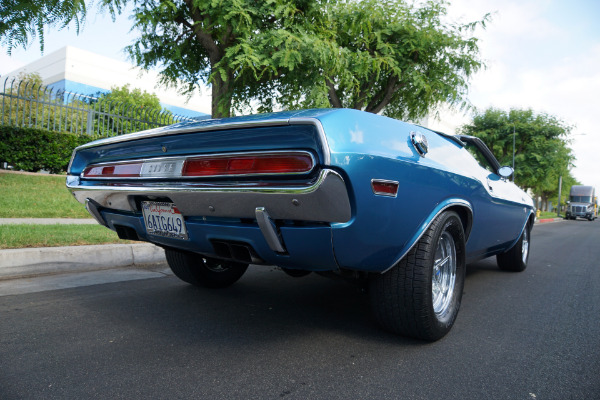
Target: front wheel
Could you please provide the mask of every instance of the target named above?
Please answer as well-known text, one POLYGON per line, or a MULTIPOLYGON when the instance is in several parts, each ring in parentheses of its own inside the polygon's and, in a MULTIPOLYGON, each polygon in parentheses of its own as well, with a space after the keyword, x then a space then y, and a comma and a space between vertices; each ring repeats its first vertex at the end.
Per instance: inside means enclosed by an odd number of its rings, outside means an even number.
POLYGON ((373 312, 376 320, 385 328, 396 333, 428 341, 438 340, 449 332, 455 321, 460 307, 465 277, 465 236, 460 217, 454 211, 446 211, 436 219, 404 258, 386 273, 372 276, 369 282, 369 290, 373 312))
POLYGON ((521 236, 515 245, 508 251, 496 256, 499 268, 506 271, 517 272, 521 272, 526 269, 529 255, 530 245, 530 232, 531 228, 528 223, 525 227, 521 236))
POLYGON ((238 281, 248 268, 247 264, 239 263, 208 258, 202 255, 195 253, 172 249, 165 249, 166 258, 170 268, 177 277, 182 280, 193 285, 211 288, 222 288, 227 287, 238 281))

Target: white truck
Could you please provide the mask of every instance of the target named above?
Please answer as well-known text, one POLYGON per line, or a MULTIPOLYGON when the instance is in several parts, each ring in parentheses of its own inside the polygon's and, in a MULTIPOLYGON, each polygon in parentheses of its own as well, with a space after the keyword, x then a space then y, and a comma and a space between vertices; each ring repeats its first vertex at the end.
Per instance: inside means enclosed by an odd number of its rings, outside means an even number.
POLYGON ((595 192, 595 188, 591 186, 575 185, 571 187, 569 200, 567 203, 567 208, 565 216, 566 219, 578 219, 576 217, 585 218, 591 221, 597 218, 598 209, 597 202, 597 198, 595 192))

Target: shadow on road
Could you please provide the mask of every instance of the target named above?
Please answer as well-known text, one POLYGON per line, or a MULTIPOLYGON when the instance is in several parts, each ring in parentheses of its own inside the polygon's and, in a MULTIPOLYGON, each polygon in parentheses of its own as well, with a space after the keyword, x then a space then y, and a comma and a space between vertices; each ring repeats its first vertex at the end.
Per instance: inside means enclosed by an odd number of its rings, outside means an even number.
MULTIPOLYGON (((337 335, 371 340, 378 343, 386 342, 397 345, 427 345, 423 342, 405 338, 382 330, 371 318, 368 294, 357 287, 346 282, 330 280, 313 274, 302 278, 292 278, 271 267, 251 267, 243 278, 230 288, 222 289, 197 288, 182 282, 174 277, 135 283, 127 282, 115 284, 122 286, 122 290, 114 290, 114 283, 106 287, 111 293, 84 302, 88 312, 101 318, 109 318, 111 323, 154 335, 158 339, 199 343, 208 342, 215 345, 247 347, 272 342, 302 340, 316 335, 331 338, 337 335)), ((502 273, 495 266, 485 260, 467 267, 467 283, 473 276, 502 273)))

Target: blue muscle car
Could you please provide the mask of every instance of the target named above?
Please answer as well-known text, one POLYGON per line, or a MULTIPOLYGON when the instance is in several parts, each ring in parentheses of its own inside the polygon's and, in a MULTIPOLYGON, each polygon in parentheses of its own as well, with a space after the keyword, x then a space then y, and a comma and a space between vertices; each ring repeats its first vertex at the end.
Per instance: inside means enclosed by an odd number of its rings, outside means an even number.
POLYGON ((426 340, 436 340, 448 333, 458 313, 465 277, 465 263, 496 255, 500 268, 517 272, 526 269, 534 210, 531 198, 508 179, 513 169, 500 166, 485 144, 475 137, 447 135, 385 117, 353 110, 340 109, 287 112, 191 122, 100 140, 76 148, 68 170, 67 187, 99 223, 117 232, 120 238, 152 242, 164 248, 168 262, 175 275, 190 284, 208 287, 225 287, 237 281, 251 264, 277 265, 291 276, 302 276, 312 271, 359 279, 367 283, 375 319, 388 330, 426 340))

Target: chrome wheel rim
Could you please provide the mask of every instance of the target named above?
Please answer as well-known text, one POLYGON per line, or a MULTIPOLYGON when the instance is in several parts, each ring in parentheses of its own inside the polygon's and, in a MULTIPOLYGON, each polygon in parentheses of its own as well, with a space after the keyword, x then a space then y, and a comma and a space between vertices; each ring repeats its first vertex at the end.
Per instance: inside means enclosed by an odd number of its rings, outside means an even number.
POLYGON ((448 310, 453 297, 456 278, 456 270, 457 262, 455 242, 452 236, 449 232, 445 231, 441 236, 438 242, 434 258, 432 281, 432 299, 434 312, 439 317, 444 316, 448 310))
POLYGON ((527 228, 526 227, 523 233, 522 250, 522 262, 525 264, 527 262, 529 247, 529 233, 527 228))

